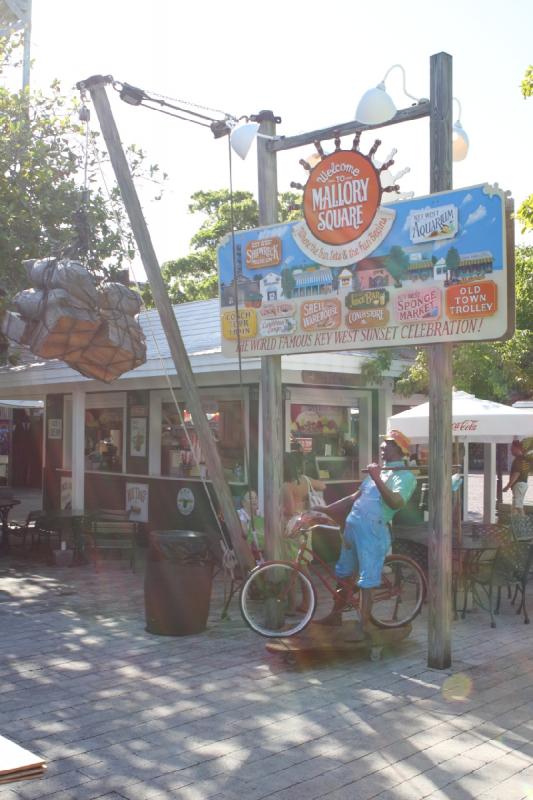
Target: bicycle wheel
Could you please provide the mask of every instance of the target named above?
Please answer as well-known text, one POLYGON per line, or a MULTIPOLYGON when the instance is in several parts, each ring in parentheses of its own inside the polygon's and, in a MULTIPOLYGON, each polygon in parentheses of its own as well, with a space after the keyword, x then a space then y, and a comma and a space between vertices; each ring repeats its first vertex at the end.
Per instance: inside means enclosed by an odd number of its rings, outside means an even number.
POLYGON ((380 587, 373 590, 373 603, 371 613, 371 619, 376 626, 383 628, 396 628, 409 623, 417 616, 421 609, 424 600, 426 588, 426 582, 424 574, 418 564, 408 557, 400 555, 391 555, 386 558, 380 587))
POLYGON ((312 583, 306 574, 297 566, 289 562, 271 561, 258 566, 249 574, 240 591, 239 602, 241 613, 246 623, 257 633, 266 637, 288 637, 303 631, 313 617, 316 607, 316 594, 312 583))

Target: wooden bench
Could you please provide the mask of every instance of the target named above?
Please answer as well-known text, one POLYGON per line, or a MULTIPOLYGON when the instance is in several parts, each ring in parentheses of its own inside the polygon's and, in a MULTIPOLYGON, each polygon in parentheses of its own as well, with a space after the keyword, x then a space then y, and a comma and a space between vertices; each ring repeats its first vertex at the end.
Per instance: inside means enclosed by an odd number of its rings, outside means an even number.
POLYGON ((92 515, 86 534, 88 547, 95 557, 99 551, 116 551, 129 553, 131 570, 135 572, 137 538, 138 528, 137 523, 131 520, 127 511, 108 509, 101 509, 92 515))

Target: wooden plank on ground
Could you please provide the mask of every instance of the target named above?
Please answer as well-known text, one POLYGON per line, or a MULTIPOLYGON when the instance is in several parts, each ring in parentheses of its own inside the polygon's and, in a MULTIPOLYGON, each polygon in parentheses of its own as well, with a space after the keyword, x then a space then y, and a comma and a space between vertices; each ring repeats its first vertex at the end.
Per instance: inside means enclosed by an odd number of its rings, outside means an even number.
POLYGON ((39 777, 41 777, 46 769, 43 759, 3 736, 0 736, 0 784, 39 777))

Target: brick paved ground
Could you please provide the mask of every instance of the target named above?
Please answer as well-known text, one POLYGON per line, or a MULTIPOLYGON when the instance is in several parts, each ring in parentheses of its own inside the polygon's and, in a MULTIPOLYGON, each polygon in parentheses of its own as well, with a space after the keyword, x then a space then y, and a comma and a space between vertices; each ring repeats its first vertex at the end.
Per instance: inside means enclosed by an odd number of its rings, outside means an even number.
POLYGON ((45 757, 49 769, 45 779, 0 787, 0 800, 43 798, 50 800, 161 800, 174 797, 186 800, 311 800, 316 797, 331 800, 414 800, 418 798, 506 800, 533 797, 533 626, 525 626, 506 601, 497 629, 490 629, 486 613, 473 611, 453 626, 453 669, 442 672, 426 668, 426 619, 420 617, 410 640, 375 664, 363 654, 326 662, 314 660, 291 668, 279 657, 265 652, 264 641, 245 628, 234 604, 230 621, 220 621, 221 587, 217 582, 208 631, 192 637, 157 637, 144 632, 142 574, 135 575, 112 561, 99 573, 92 567, 57 569, 4 559, 0 561, 0 732, 45 757))

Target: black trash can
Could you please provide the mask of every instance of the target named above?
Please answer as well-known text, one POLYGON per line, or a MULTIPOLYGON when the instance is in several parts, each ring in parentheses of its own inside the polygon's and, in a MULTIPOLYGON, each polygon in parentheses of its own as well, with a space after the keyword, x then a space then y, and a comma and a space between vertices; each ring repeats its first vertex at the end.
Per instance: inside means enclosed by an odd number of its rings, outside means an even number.
POLYGON ((145 602, 146 630, 153 634, 178 636, 199 633, 205 630, 208 616, 212 584, 213 561, 211 556, 208 537, 203 533, 192 531, 171 530, 150 532, 145 577, 145 602))

